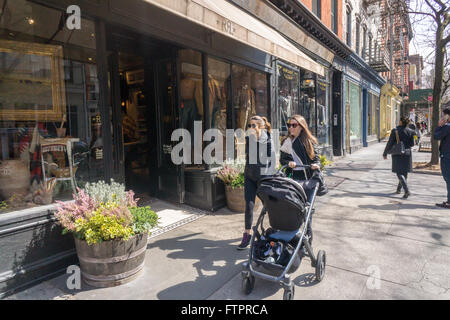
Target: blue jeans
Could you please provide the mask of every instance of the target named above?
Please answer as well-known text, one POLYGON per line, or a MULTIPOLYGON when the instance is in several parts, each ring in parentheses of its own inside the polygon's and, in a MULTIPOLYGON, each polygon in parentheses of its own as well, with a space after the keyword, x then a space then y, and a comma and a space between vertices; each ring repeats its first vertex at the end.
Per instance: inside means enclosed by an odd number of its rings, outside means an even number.
POLYGON ((450 203, 450 158, 447 158, 441 157, 441 168, 442 174, 447 186, 447 202, 450 203))

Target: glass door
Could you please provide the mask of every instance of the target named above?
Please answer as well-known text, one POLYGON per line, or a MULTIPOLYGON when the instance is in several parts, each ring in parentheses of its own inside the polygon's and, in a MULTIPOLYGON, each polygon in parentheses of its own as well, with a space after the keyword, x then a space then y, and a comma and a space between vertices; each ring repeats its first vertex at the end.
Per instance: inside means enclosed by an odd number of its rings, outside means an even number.
POLYGON ((177 79, 179 78, 179 73, 175 57, 156 60, 155 65, 155 77, 158 126, 158 162, 156 175, 158 182, 158 196, 165 199, 182 203, 184 202, 184 164, 176 165, 172 162, 171 155, 172 149, 178 142, 172 142, 171 139, 172 132, 176 129, 181 127, 181 122, 179 114, 178 93, 177 79))

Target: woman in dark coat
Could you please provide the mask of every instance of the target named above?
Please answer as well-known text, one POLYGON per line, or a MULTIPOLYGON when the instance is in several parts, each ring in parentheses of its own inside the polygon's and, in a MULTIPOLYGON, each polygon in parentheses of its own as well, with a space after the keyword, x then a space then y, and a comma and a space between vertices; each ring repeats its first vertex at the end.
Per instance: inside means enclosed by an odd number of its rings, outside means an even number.
POLYGON ((256 198, 257 184, 261 177, 273 174, 273 168, 276 162, 276 157, 275 152, 272 148, 271 128, 270 124, 265 117, 257 116, 257 115, 250 118, 248 125, 248 134, 246 137, 245 151, 246 155, 246 163, 244 173, 244 190, 246 206, 245 211, 245 228, 242 240, 237 249, 242 250, 248 246, 251 238, 251 229, 253 221, 253 211, 256 198))
POLYGON ((414 138, 415 132, 408 127, 409 119, 405 117, 402 117, 397 127, 391 131, 390 137, 383 154, 383 158, 387 159, 388 152, 397 142, 396 136, 396 132, 398 132, 399 140, 403 142, 406 150, 405 155, 392 155, 392 172, 396 173, 399 181, 396 193, 399 194, 401 193, 401 189, 403 188, 405 192, 403 198, 406 199, 410 194, 407 184, 407 177, 409 172, 412 172, 412 160, 411 149, 414 145, 414 138))
MULTIPOLYGON (((293 115, 289 120, 287 125, 289 135, 284 141, 280 150, 280 164, 289 166, 287 172, 295 180, 306 180, 312 177, 313 171, 320 169, 320 160, 317 148, 318 143, 317 138, 313 136, 309 129, 306 121, 304 117, 300 115, 293 115), (295 168, 296 166, 301 164, 310 166, 310 168, 305 169, 295 168)), ((308 226, 307 233, 311 244, 312 240, 312 217, 311 215, 308 226)), ((313 190, 305 190, 308 202, 312 202, 313 190)))

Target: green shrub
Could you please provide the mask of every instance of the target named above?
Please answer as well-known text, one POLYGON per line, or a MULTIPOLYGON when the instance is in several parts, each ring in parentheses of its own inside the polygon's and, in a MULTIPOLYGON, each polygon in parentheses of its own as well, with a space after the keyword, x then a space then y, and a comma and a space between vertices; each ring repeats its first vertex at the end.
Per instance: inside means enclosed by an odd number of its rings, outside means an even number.
POLYGON ((239 175, 232 180, 231 185, 232 188, 239 188, 244 187, 244 175, 245 174, 241 173, 239 175))
POLYGON ((323 171, 324 171, 325 167, 332 164, 332 162, 327 159, 325 155, 319 155, 320 161, 320 170, 323 171))
POLYGON ((159 219, 158 215, 154 211, 150 210, 149 205, 144 207, 131 207, 130 210, 133 216, 133 222, 131 226, 135 234, 148 232, 152 229, 158 225, 159 219))
POLYGON ((124 219, 113 215, 105 215, 101 209, 94 211, 93 215, 87 219, 83 218, 79 218, 75 221, 76 235, 79 239, 84 240, 88 243, 88 245, 99 243, 103 241, 118 240, 127 240, 134 235, 133 228, 125 225, 124 219))

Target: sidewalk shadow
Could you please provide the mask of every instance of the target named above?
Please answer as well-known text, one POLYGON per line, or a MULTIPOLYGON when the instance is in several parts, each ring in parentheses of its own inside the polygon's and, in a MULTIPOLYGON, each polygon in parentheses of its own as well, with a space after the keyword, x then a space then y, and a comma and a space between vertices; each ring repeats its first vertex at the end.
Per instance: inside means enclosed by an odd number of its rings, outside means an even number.
MULTIPOLYGON (((148 245, 163 250, 173 251, 166 256, 172 259, 198 260, 191 265, 197 274, 195 279, 176 284, 157 293, 158 299, 164 300, 168 299, 177 300, 202 300, 207 299, 219 290, 228 284, 237 277, 239 282, 235 287, 228 291, 224 291, 225 298, 244 300, 248 299, 252 300, 265 298, 273 295, 283 288, 278 284, 260 279, 256 279, 255 288, 251 294, 247 296, 242 293, 241 288, 241 279, 239 275, 242 270, 242 263, 248 259, 248 250, 236 251, 234 243, 240 239, 218 240, 213 240, 192 238, 202 234, 197 233, 169 239, 160 240, 148 245)), ((311 274, 297 276, 293 283, 299 286, 311 286, 315 284, 314 279, 311 278, 311 274)), ((267 270, 264 272, 272 273, 267 270)), ((233 281, 230 285, 234 285, 233 281)))
MULTIPOLYGON (((148 248, 155 247, 165 251, 170 251, 167 257, 174 260, 183 259, 190 263, 190 260, 198 260, 192 264, 193 269, 197 274, 195 280, 180 283, 165 289, 157 293, 158 299, 189 300, 204 300, 221 287, 238 273, 242 269, 240 261, 247 258, 247 251, 236 251, 234 243, 240 239, 215 240, 194 238, 203 233, 194 233, 169 239, 158 240, 148 245, 148 248)), ((188 269, 192 265, 189 264, 188 269)))

